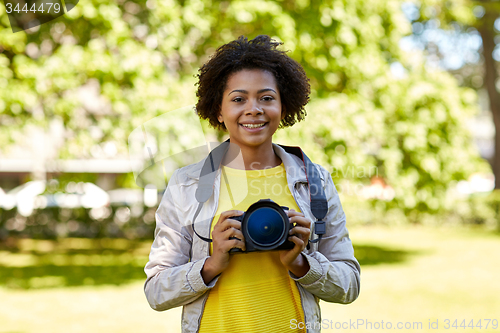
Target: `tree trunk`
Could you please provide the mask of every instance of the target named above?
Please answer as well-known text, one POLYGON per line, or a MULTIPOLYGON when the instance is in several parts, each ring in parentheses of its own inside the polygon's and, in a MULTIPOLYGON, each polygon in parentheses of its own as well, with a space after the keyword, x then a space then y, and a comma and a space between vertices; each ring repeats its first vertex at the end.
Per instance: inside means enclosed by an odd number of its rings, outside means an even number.
POLYGON ((494 25, 495 20, 498 16, 497 12, 487 10, 479 25, 478 30, 482 38, 485 74, 485 83, 489 98, 490 109, 492 114, 496 132, 494 141, 495 147, 494 151, 495 151, 492 163, 492 167, 495 178, 495 189, 500 189, 500 95, 496 88, 496 82, 498 78, 498 75, 495 62, 493 58, 493 51, 495 47, 494 36, 495 38, 494 25))

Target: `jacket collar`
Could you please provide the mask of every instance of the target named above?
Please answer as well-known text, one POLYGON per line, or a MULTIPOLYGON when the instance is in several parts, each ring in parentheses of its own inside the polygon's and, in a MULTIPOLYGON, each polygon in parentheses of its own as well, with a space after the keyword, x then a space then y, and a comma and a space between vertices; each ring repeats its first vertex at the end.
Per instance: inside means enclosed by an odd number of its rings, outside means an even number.
MULTIPOLYGON (((288 182, 292 184, 297 181, 302 182, 307 182, 303 161, 299 158, 293 154, 289 154, 281 147, 277 144, 273 143, 272 144, 273 149, 278 156, 282 161, 284 165, 287 175, 288 182)), ((200 173, 205 161, 208 156, 207 157, 196 163, 186 167, 187 168, 186 173, 188 177, 197 180, 199 180, 200 173)), ((321 172, 320 174, 321 179, 323 179, 321 172)))

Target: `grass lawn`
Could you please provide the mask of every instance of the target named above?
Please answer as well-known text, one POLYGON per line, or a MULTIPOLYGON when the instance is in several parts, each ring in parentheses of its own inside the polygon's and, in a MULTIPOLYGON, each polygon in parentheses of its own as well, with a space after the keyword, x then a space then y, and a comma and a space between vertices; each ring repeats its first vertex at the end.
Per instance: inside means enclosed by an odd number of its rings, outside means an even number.
POLYGON ((340 332, 369 332, 392 331, 419 332, 500 332, 500 236, 463 229, 410 227, 393 229, 364 227, 351 230, 351 238, 358 247, 363 244, 376 244, 406 253, 400 262, 376 264, 362 267, 360 297, 353 303, 346 306, 322 302, 322 317, 330 322, 323 331, 328 332, 340 331, 331 328, 330 320, 334 323, 355 322, 361 324, 340 332), (372 322, 371 326, 365 322, 372 322))
MULTIPOLYGON (((343 305, 321 302, 323 320, 323 332, 369 332, 392 331, 419 332, 500 332, 500 236, 470 229, 417 227, 392 228, 378 227, 352 227, 350 230, 356 253, 362 265, 360 297, 353 304, 343 305)), ((180 332, 180 308, 159 313, 149 308, 142 290, 144 278, 142 268, 147 260, 149 244, 142 242, 127 242, 119 240, 92 241, 88 240, 69 239, 58 242, 24 240, 19 243, 3 244, 0 248, 0 333, 119 332, 180 332)))

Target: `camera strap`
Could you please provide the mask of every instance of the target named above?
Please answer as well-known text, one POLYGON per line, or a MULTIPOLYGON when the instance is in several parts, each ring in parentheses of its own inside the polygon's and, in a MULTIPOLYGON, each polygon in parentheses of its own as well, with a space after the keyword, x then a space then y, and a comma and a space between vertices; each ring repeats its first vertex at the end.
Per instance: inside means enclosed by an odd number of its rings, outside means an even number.
POLYGON ((314 233, 319 237, 309 241, 307 245, 308 250, 310 247, 310 243, 314 243, 319 242, 326 230, 326 225, 323 219, 326 215, 328 211, 328 205, 324 191, 321 182, 318 171, 314 165, 300 147, 279 145, 281 147, 288 153, 293 154, 298 157, 303 161, 307 180, 309 186, 310 200, 310 209, 314 216, 317 220, 314 224, 314 233))
POLYGON ((199 204, 193 219, 193 231, 199 238, 207 242, 212 242, 212 239, 204 237, 198 234, 195 229, 195 221, 203 205, 212 195, 215 183, 215 179, 217 175, 216 171, 219 169, 223 158, 229 147, 229 139, 212 150, 206 159, 200 173, 198 187, 195 193, 195 197, 199 204))
MULTIPOLYGON (((309 187, 311 212, 318 221, 315 222, 314 233, 319 237, 309 241, 307 247, 309 250, 309 243, 314 243, 318 242, 326 231, 325 223, 322 219, 326 216, 328 209, 328 205, 324 191, 321 182, 318 171, 314 165, 300 147, 278 145, 288 153, 292 154, 298 157, 303 161, 307 180, 309 187)), ((199 204, 193 219, 193 231, 199 238, 207 242, 212 242, 212 239, 204 237, 198 234, 194 227, 195 221, 200 212, 203 205, 212 195, 215 184, 215 180, 223 158, 229 147, 230 140, 228 139, 212 150, 206 159, 201 171, 197 191, 196 189, 195 197, 199 204)))

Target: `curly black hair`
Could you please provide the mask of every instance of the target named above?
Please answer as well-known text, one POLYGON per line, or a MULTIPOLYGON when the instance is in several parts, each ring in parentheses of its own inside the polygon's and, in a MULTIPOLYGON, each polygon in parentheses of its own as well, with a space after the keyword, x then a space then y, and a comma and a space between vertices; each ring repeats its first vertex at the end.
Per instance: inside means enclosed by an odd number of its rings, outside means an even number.
POLYGON ((199 70, 198 83, 196 111, 199 117, 208 120, 211 126, 220 130, 226 130, 226 126, 218 121, 217 117, 221 107, 223 92, 226 88, 228 77, 232 74, 244 69, 260 69, 269 71, 274 75, 280 95, 282 105, 286 114, 280 123, 279 128, 291 126, 296 122, 303 120, 306 115, 305 106, 309 100, 310 88, 309 79, 301 65, 290 57, 283 51, 276 49, 283 43, 275 41, 266 35, 260 35, 249 41, 246 37, 241 36, 236 40, 219 47, 214 55, 199 70))

